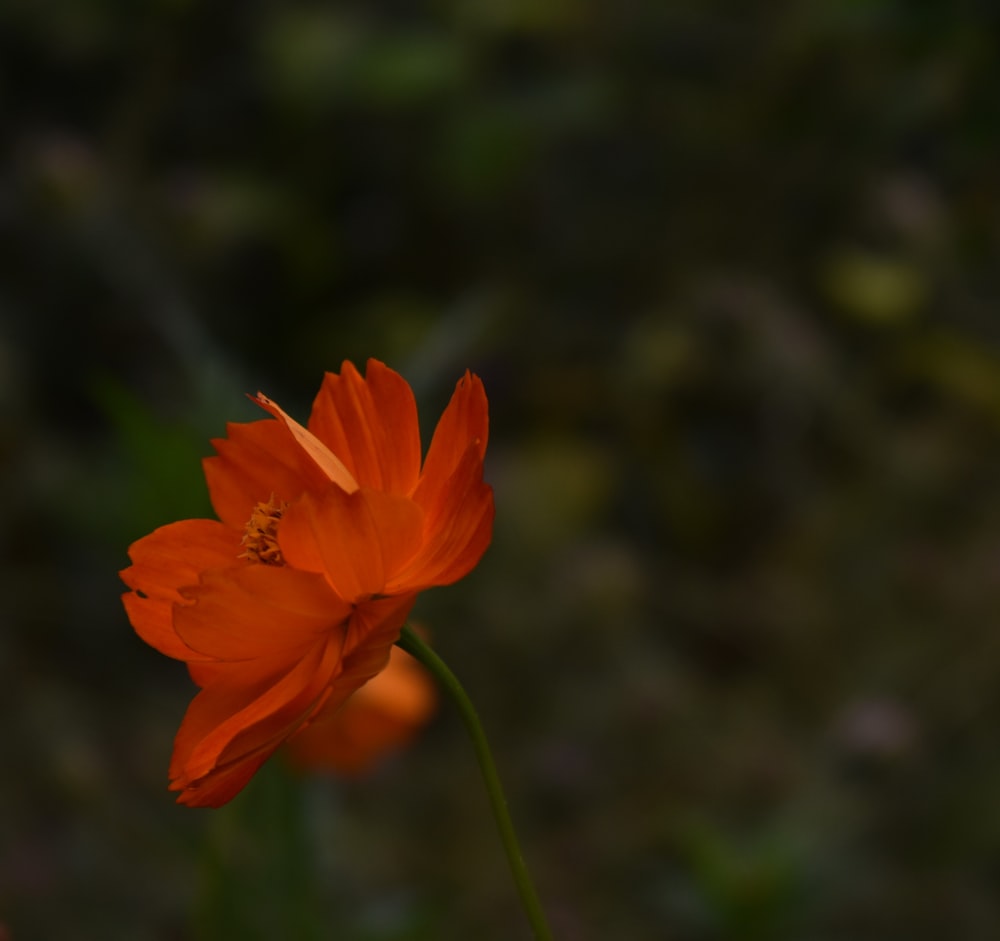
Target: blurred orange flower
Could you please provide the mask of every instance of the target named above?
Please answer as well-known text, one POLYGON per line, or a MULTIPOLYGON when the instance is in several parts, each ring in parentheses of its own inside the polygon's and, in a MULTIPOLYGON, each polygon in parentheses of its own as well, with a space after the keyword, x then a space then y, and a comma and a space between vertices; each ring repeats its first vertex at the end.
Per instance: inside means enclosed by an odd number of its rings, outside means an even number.
POLYGON ((313 719, 334 713, 355 691, 383 669, 419 591, 463 578, 478 562, 491 539, 494 510, 492 489, 481 479, 488 432, 488 406, 481 380, 466 372, 439 421, 423 464, 415 399, 404 378, 380 362, 369 360, 364 378, 346 361, 340 374, 326 373, 305 428, 259 392, 255 401, 275 418, 227 426, 227 438, 212 441, 218 454, 203 463, 216 520, 185 520, 163 526, 130 546, 124 605, 136 633, 162 653, 185 662, 199 690, 178 729, 170 770, 170 789, 179 791, 178 802, 194 806, 220 806, 238 793, 269 755, 313 719))
POLYGON ((408 743, 434 712, 437 700, 434 684, 428 672, 409 654, 394 645, 386 668, 362 686, 338 709, 324 709, 305 727, 291 737, 285 748, 292 765, 301 770, 329 770, 354 777, 367 771, 387 753, 408 743))

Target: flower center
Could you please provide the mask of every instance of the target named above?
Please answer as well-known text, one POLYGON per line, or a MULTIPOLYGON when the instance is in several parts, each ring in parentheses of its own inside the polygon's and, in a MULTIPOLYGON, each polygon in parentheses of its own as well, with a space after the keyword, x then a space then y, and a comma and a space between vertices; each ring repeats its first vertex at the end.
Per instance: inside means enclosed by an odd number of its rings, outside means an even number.
POLYGON ((244 548, 239 557, 254 562, 271 565, 284 565, 284 560, 277 542, 277 527, 287 503, 277 501, 272 493, 269 501, 257 503, 246 526, 242 542, 244 548))

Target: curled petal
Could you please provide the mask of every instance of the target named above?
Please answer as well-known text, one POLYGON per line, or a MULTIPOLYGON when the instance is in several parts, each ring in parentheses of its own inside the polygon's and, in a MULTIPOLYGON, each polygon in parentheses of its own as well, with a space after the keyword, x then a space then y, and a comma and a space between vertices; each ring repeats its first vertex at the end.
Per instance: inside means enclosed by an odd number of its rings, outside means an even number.
POLYGON ((416 403, 408 383, 397 373, 376 360, 368 360, 364 379, 350 362, 344 362, 340 375, 327 372, 313 406, 308 428, 338 455, 361 486, 398 494, 410 494, 417 482, 420 466, 420 439, 416 403))
POLYGON ((316 465, 329 481, 349 492, 356 490, 358 485, 354 478, 335 453, 312 433, 293 419, 274 402, 259 392, 254 400, 266 410, 270 412, 285 425, 304 454, 316 465))

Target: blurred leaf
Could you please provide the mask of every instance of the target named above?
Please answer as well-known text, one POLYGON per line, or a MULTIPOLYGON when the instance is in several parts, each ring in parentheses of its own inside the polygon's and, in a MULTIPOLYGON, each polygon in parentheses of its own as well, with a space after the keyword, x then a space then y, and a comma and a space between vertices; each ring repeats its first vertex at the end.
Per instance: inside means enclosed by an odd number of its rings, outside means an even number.
POLYGON ((275 15, 272 26, 261 39, 261 54, 269 87, 286 103, 312 109, 347 100, 363 102, 377 107, 418 104, 460 87, 466 75, 466 48, 448 36, 426 31, 382 32, 371 25, 330 10, 283 10, 275 15))
POLYGON ((467 74, 464 48, 449 38, 432 34, 409 33, 382 37, 372 40, 359 52, 345 78, 357 98, 380 106, 418 104, 446 92, 460 88, 467 74))
POLYGON ((979 409, 1000 423, 1000 356, 994 349, 975 342, 955 332, 935 331, 910 341, 901 351, 899 364, 906 378, 918 379, 931 385, 945 396, 965 405, 979 409))
POLYGON ((551 0, 541 3, 530 0, 461 0, 457 5, 459 14, 462 20, 480 29, 496 32, 541 32, 561 29, 572 25, 581 18, 585 8, 576 0, 551 0))
POLYGON ((157 418, 130 392, 115 381, 105 379, 95 382, 94 395, 114 427, 127 464, 115 474, 102 474, 92 481, 90 499, 81 502, 81 512, 89 511, 102 516, 103 522, 94 521, 86 527, 89 531, 109 533, 127 529, 131 539, 173 520, 211 515, 200 459, 209 451, 209 445, 195 428, 179 424, 167 424, 157 418), (109 527, 108 519, 117 521, 117 526, 109 527))
POLYGON ((299 941, 316 941, 338 934, 336 925, 323 923, 325 915, 316 883, 316 859, 307 821, 301 781, 293 777, 282 762, 268 761, 246 789, 226 806, 212 811, 202 858, 202 880, 196 920, 197 936, 202 941, 233 937, 246 941, 265 941, 285 937, 299 941))
POLYGON ((858 251, 844 250, 833 255, 826 263, 823 280, 827 293, 843 312, 854 318, 874 324, 895 324, 911 318, 925 303, 928 289, 925 279, 914 264, 858 251))
POLYGON ((598 449, 579 441, 550 439, 522 449, 501 464, 496 484, 498 503, 505 508, 496 526, 510 535, 526 558, 551 551, 588 525, 604 505, 611 488, 611 467, 605 455, 598 449))
POLYGON ((228 174, 209 176, 195 176, 183 174, 173 178, 170 189, 171 202, 185 224, 187 231, 202 251, 211 251, 226 247, 231 243, 270 232, 275 229, 287 214, 289 209, 287 194, 273 184, 262 180, 228 174))
POLYGON ((311 110, 324 106, 341 96, 343 89, 343 76, 348 63, 357 54, 366 34, 360 23, 341 12, 325 9, 284 6, 275 9, 266 28, 259 33, 259 49, 266 82, 270 91, 287 104, 311 110))
POLYGON ((695 879, 723 938, 764 939, 787 936, 781 928, 790 915, 799 887, 795 862, 788 848, 767 840, 737 844, 720 831, 707 825, 689 830, 687 847, 695 879))
POLYGON ((526 112, 509 103, 495 102, 482 102, 474 109, 457 113, 446 128, 439 145, 437 164, 440 184, 465 199, 502 198, 507 189, 536 159, 540 144, 539 137, 534 132, 534 122, 526 112))

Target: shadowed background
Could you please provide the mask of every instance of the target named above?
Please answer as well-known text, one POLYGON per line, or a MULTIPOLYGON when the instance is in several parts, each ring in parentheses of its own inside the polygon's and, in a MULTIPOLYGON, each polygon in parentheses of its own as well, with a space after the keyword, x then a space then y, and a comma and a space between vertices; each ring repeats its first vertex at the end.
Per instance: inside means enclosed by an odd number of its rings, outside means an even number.
POLYGON ((16 940, 346 938, 370 941, 508 940, 527 936, 463 730, 446 705, 417 744, 359 781, 293 780, 275 763, 220 812, 179 809, 164 788, 172 737, 191 693, 184 670, 134 637, 118 601, 127 544, 160 523, 210 513, 199 463, 228 421, 262 418, 243 394, 261 389, 303 420, 324 370, 378 356, 414 385, 428 433, 466 366, 483 376, 492 406, 488 473, 499 507, 493 548, 468 580, 422 597, 417 614, 480 706, 540 892, 560 939, 992 939, 1000 932, 1000 632, 1000 336, 998 55, 983 4, 786 3, 530 0, 212 3, 9 0, 0 7, 0 97, 6 133, 0 170, 0 589, 0 703, 5 729, 0 791, 0 921, 16 940))

